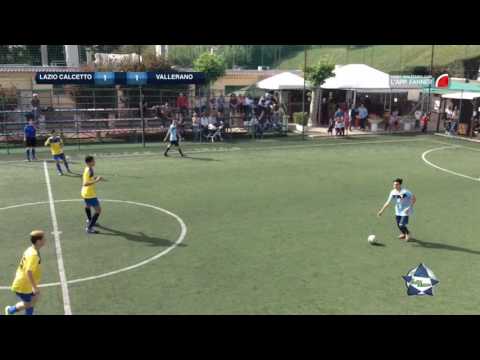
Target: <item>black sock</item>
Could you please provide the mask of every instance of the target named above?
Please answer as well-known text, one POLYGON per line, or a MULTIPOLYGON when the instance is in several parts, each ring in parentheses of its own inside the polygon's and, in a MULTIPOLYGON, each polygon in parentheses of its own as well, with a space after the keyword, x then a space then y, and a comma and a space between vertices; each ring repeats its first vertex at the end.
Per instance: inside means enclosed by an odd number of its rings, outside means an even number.
POLYGON ((68 172, 70 172, 69 166, 67 161, 65 160, 64 159, 64 164, 68 172))
POLYGON ((30 149, 27 149, 26 151, 27 159, 30 160, 30 149))
POLYGON ((36 157, 36 152, 34 148, 32 149, 32 153, 34 160, 36 157))
POLYGON ((99 214, 97 213, 95 213, 92 218, 89 224, 89 225, 90 230, 96 223, 99 216, 99 214))
POLYGON ((166 155, 170 149, 170 147, 167 147, 166 151, 165 152, 166 155))
POLYGON ((399 226, 399 228, 402 233, 402 234, 407 235, 409 234, 409 231, 406 226, 399 226))
POLYGON ((90 222, 92 218, 91 213, 91 209, 89 208, 85 208, 85 210, 87 217, 89 221, 90 222))
POLYGON ((181 155, 181 156, 185 156, 184 155, 182 151, 181 148, 178 148, 179 152, 181 155))

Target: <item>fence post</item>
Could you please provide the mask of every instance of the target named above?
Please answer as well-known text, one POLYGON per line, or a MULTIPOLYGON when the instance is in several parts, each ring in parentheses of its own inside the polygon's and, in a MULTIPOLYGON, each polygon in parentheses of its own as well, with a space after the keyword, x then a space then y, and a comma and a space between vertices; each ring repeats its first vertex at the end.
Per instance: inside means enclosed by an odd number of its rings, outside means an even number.
POLYGON ((78 150, 80 150, 80 145, 79 132, 79 128, 78 115, 77 117, 75 113, 74 115, 76 131, 77 143, 78 150))
POLYGON ((142 131, 142 145, 145 149, 146 146, 145 141, 145 125, 143 109, 143 98, 142 87, 140 84, 139 89, 140 112, 142 131))
MULTIPOLYGON (((6 112, 3 113, 3 132, 5 136, 6 146, 8 156, 10 153, 9 148, 9 144, 7 131, 6 126, 6 112)), ((5 111, 6 106, 5 105, 5 96, 2 96, 2 110, 5 111)))

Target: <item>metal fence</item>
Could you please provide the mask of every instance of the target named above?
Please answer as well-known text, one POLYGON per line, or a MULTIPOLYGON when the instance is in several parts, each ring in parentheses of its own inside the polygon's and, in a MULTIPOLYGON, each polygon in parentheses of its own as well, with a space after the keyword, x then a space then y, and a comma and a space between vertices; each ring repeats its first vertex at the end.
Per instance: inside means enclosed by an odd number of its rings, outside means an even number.
MULTIPOLYGON (((54 129, 61 132, 67 143, 80 145, 86 143, 118 142, 141 143, 161 141, 165 135, 173 119, 178 120, 180 133, 183 139, 195 141, 217 141, 228 140, 238 136, 262 137, 266 135, 285 135, 288 129, 288 119, 279 107, 277 112, 272 110, 262 114, 257 105, 245 106, 232 100, 222 92, 212 91, 208 93, 188 88, 166 89, 139 87, 86 88, 86 87, 63 86, 46 91, 37 91, 39 104, 32 102, 33 94, 29 92, 18 91, 13 94, 3 94, 0 98, 0 146, 8 148, 23 146, 23 129, 29 119, 34 121, 39 139, 46 138, 49 132, 54 129)), ((258 99, 253 99, 253 104, 257 103, 258 99)))

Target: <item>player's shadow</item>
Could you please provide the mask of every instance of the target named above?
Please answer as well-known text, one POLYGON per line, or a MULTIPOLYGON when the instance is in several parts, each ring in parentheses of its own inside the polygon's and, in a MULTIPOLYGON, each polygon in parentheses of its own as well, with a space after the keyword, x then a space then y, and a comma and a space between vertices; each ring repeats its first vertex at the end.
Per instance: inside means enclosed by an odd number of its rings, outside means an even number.
POLYGON ((63 176, 78 178, 82 177, 82 175, 77 173, 67 173, 69 172, 63 174, 65 175, 63 176))
POLYGON ((203 161, 221 161, 219 160, 210 158, 198 157, 194 157, 189 155, 185 155, 185 157, 183 158, 187 159, 203 161))
POLYGON ((141 176, 129 175, 123 175, 111 174, 102 172, 102 174, 101 175, 106 177, 107 178, 113 178, 117 177, 120 178, 137 179, 143 179, 145 178, 141 176))
MULTIPOLYGON (((174 242, 170 240, 156 237, 152 237, 147 235, 142 232, 138 232, 138 235, 136 234, 124 232, 106 227, 101 225, 96 226, 102 230, 106 230, 109 232, 101 231, 100 230, 100 234, 110 236, 117 236, 122 237, 129 241, 139 242, 144 243, 150 244, 150 246, 161 247, 169 247, 174 245, 174 242)), ((181 243, 176 246, 182 247, 188 246, 181 243)))
POLYGON ((463 252, 473 254, 480 255, 480 251, 478 251, 470 249, 457 246, 439 243, 424 241, 415 238, 409 240, 410 243, 414 243, 419 245, 420 246, 425 248, 438 249, 453 251, 463 252))
POLYGON ((386 245, 382 243, 381 243, 376 242, 372 244, 373 246, 380 247, 386 247, 386 245))

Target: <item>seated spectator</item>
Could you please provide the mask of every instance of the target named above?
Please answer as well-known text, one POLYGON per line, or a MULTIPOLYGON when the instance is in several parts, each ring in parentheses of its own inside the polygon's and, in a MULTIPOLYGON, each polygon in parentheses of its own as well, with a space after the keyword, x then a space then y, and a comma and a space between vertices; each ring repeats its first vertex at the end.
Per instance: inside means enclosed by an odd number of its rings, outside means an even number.
POLYGON ((211 111, 209 116, 208 117, 208 123, 210 124, 214 124, 214 126, 217 122, 217 118, 216 114, 217 115, 215 111, 211 111))
POLYGON ((206 134, 208 132, 209 118, 206 113, 202 113, 202 115, 200 118, 200 127, 202 135, 202 136, 206 134))
POLYGON ((226 129, 228 126, 229 125, 225 123, 225 117, 223 112, 219 111, 218 111, 216 116, 217 120, 217 124, 222 124, 226 129))
POLYGON ((167 117, 171 117, 173 115, 171 114, 172 110, 171 107, 170 107, 168 102, 167 102, 163 105, 162 109, 164 113, 167 117))
POLYGON ((161 115, 162 111, 161 106, 159 105, 154 105, 152 108, 152 109, 154 116, 155 119, 159 119, 161 115))

